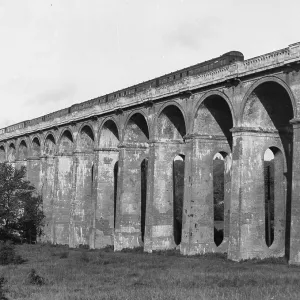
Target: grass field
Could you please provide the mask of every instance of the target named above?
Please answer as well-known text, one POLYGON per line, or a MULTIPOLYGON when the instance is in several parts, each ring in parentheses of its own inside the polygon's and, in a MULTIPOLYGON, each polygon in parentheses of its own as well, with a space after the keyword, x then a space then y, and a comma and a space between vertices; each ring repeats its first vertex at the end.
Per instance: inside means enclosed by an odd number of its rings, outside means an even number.
POLYGON ((4 276, 7 281, 4 285, 8 299, 51 300, 70 299, 74 300, 101 299, 254 299, 300 299, 300 267, 289 266, 284 259, 272 259, 261 261, 248 261, 237 263, 229 261, 222 255, 209 255, 190 257, 181 256, 177 251, 169 251, 150 254, 143 253, 140 249, 134 251, 114 252, 110 249, 98 250, 77 249, 73 250, 66 247, 56 247, 48 245, 21 245, 16 247, 17 253, 27 260, 24 264, 0 266, 0 277, 4 276), (32 268, 45 280, 44 284, 39 285, 28 282, 28 275, 32 268))

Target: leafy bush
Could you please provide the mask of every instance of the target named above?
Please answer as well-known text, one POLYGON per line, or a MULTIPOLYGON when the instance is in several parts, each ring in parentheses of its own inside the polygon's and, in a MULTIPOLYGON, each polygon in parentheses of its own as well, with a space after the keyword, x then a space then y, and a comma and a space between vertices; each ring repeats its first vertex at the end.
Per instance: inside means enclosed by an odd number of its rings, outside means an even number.
POLYGON ((21 242, 24 240, 30 243, 35 242, 37 237, 42 234, 43 221, 45 216, 42 210, 42 198, 36 192, 35 187, 26 180, 26 167, 14 168, 10 163, 0 163, 0 240, 11 240, 21 242))
POLYGON ((8 300, 8 299, 5 295, 7 291, 8 290, 4 288, 4 286, 6 283, 7 282, 5 278, 4 277, 0 277, 0 300, 8 300))
POLYGON ((21 257, 22 256, 16 255, 14 245, 10 243, 0 242, 0 265, 16 264, 20 264, 24 262, 26 261, 21 257))
POLYGON ((68 258, 69 254, 69 252, 61 252, 59 256, 61 259, 68 258))
POLYGON ((42 285, 46 284, 46 280, 44 278, 37 274, 35 269, 31 269, 31 270, 28 275, 27 278, 27 283, 30 284, 38 285, 42 285))

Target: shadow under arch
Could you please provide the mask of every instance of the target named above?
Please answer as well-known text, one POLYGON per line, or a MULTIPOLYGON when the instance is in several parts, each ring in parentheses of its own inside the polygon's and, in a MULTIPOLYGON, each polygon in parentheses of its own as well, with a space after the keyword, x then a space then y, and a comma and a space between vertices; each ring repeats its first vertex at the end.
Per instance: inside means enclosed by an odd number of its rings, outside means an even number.
POLYGON ((164 107, 159 113, 157 118, 156 127, 155 131, 158 138, 168 140, 183 140, 186 134, 187 130, 186 123, 184 115, 182 111, 178 106, 179 105, 169 104, 164 107))
POLYGON ((272 134, 274 143, 278 148, 282 148, 283 150, 284 161, 286 161, 286 171, 284 174, 287 185, 286 194, 286 204, 285 241, 285 255, 289 258, 290 238, 291 208, 292 186, 291 188, 292 178, 293 148, 293 128, 290 122, 295 116, 294 114, 296 109, 294 105, 294 99, 291 92, 284 82, 276 78, 268 78, 257 82, 252 86, 244 98, 240 118, 242 128, 249 128, 256 131, 259 136, 259 132, 266 132, 266 134, 272 134))

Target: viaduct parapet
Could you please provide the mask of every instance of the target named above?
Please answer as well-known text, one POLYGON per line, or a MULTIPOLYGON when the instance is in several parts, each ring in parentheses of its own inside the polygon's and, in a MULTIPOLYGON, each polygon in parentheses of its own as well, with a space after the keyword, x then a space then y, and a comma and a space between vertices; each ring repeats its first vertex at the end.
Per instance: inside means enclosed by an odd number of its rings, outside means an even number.
POLYGON ((290 264, 300 264, 300 43, 296 43, 286 48, 247 60, 228 61, 220 64, 220 58, 172 73, 108 95, 90 100, 50 114, 0 129, 0 161, 10 163, 18 167, 26 165, 28 179, 41 191, 46 219, 44 241, 76 247, 83 243, 97 249, 112 244, 116 250, 143 246, 147 252, 178 247, 183 255, 212 252, 227 252, 230 259, 235 260, 288 255, 290 264), (222 222, 223 236, 220 244, 215 242, 215 206, 214 159, 217 155, 224 163, 222 204, 223 216, 222 222), (174 158, 184 163, 183 198, 181 210, 182 220, 176 219, 175 194, 178 183, 174 178, 174 158), (273 153, 272 195, 274 203, 271 209, 266 198, 266 172, 264 156, 267 149, 273 153), (272 236, 272 244, 265 235, 272 236))

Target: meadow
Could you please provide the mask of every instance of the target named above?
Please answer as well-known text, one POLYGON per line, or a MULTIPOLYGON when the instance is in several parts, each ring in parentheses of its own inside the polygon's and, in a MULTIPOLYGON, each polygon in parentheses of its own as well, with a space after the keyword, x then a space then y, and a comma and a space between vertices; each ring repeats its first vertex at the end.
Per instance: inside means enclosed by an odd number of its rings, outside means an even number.
POLYGON ((2 299, 45 300, 84 300, 107 299, 155 299, 159 300, 176 299, 229 299, 233 300, 254 299, 300 299, 300 267, 289 266, 284 258, 260 260, 249 260, 238 263, 227 260, 225 255, 215 254, 200 255, 191 257, 183 256, 176 251, 163 251, 150 254, 143 253, 142 249, 126 250, 119 252, 114 252, 110 247, 100 250, 91 250, 82 248, 72 249, 62 246, 52 246, 47 244, 27 245, 16 245, 17 254, 21 255, 26 261, 20 264, 0 265, 0 277, 5 278, 2 287, 2 299))

